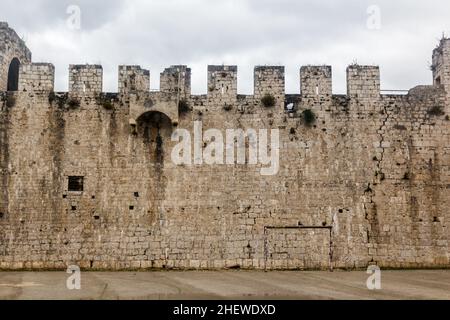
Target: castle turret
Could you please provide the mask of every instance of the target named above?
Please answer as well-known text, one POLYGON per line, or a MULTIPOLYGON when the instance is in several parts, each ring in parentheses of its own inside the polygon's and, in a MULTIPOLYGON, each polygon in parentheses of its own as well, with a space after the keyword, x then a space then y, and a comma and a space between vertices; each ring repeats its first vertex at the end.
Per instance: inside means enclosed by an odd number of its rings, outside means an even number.
MULTIPOLYGON (((432 64, 431 68, 433 73, 433 84, 437 86, 443 86, 446 92, 447 101, 450 101, 450 38, 442 38, 438 47, 434 49, 432 59, 432 64)), ((448 114, 450 113, 450 108, 447 103, 445 113, 448 114)))
POLYGON ((433 51, 432 64, 431 68, 433 73, 433 85, 444 85, 447 91, 449 91, 450 85, 450 38, 443 38, 440 42, 439 46, 433 51))
POLYGON ((6 22, 0 22, 0 91, 17 91, 19 88, 19 72, 21 64, 26 64, 31 62, 31 53, 25 44, 25 43, 17 34, 14 30, 10 28, 6 22))

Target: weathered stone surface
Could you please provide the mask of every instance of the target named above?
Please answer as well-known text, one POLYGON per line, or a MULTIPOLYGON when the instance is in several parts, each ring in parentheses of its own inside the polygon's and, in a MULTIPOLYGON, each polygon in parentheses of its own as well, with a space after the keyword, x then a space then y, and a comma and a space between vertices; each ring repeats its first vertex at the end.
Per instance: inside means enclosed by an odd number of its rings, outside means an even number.
POLYGON ((36 91, 43 91, 52 92, 54 89, 54 77, 55 69, 52 64, 44 63, 34 63, 30 64, 21 64, 19 72, 19 84, 18 91, 27 91, 31 92, 36 91))
MULTIPOLYGON (((373 262, 383 267, 449 267, 450 143, 450 75, 450 40, 444 40, 434 54, 434 85, 414 88, 406 95, 381 95, 378 67, 350 66, 348 70, 348 95, 331 95, 331 66, 301 68, 302 94, 284 95, 284 67, 255 67, 255 95, 237 95, 237 68, 233 66, 209 66, 208 71, 208 94, 198 96, 190 94, 190 68, 175 65, 161 75, 161 92, 148 92, 149 73, 137 67, 119 67, 119 94, 102 94, 102 66, 71 66, 69 93, 52 93, 52 67, 23 66, 20 92, 0 92, 0 269, 45 268, 64 268, 71 263, 87 269, 191 268, 320 269, 365 267, 373 262), (176 127, 192 131, 195 120, 202 120, 203 129, 280 129, 280 171, 274 176, 260 176, 261 165, 175 165, 171 160, 171 152, 176 143, 170 140, 176 127), (82 190, 69 189, 69 177, 84 177, 82 190), (261 100, 268 93, 277 101, 273 107, 264 106, 261 100), (314 111, 315 122, 307 124, 303 118, 305 109, 314 111), (293 109, 285 110, 286 104, 293 104, 293 109)), ((11 51, 31 56, 17 41, 16 48, 0 51, 0 56, 11 58, 11 51)), ((6 64, 1 62, 0 80, 8 79, 6 64)), ((11 30, 1 27, 0 37, 9 37, 11 30)))
POLYGON ((88 94, 93 93, 102 93, 102 81, 103 71, 102 66, 96 65, 69 65, 69 91, 76 93, 84 93, 88 94))

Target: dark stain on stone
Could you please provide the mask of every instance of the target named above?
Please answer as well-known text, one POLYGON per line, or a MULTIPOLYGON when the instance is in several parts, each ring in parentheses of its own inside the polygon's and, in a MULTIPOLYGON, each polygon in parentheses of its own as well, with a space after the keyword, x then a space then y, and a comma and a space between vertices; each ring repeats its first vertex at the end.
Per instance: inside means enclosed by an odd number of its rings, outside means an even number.
POLYGON ((117 120, 116 113, 114 109, 110 114, 109 129, 109 135, 110 135, 109 139, 110 143, 109 150, 109 159, 111 163, 112 164, 113 164, 114 158, 117 154, 116 150, 116 146, 119 142, 119 136, 117 120))
POLYGON ((156 219, 165 220, 162 204, 165 198, 165 192, 167 184, 167 178, 164 171, 164 163, 165 143, 170 140, 172 128, 171 120, 163 114, 158 112, 149 112, 138 118, 138 138, 142 136, 143 147, 143 151, 147 160, 148 166, 148 174, 151 178, 149 181, 149 192, 150 196, 148 202, 150 221, 153 223, 156 219))
POLYGON ((5 217, 8 213, 9 193, 9 174, 8 170, 9 158, 9 140, 10 118, 9 108, 7 105, 7 95, 5 95, 3 100, 4 102, 1 107, 0 112, 0 181, 1 185, 0 196, 0 210, 5 217))
POLYGON ((62 228, 60 223, 57 222, 60 220, 57 213, 62 211, 62 205, 59 194, 60 196, 63 192, 63 178, 62 164, 64 157, 64 151, 65 129, 66 125, 64 115, 64 110, 52 104, 48 105, 47 118, 49 126, 48 130, 45 131, 43 139, 47 140, 49 149, 48 151, 52 158, 51 165, 51 171, 50 182, 51 188, 44 189, 43 192, 48 194, 51 210, 54 214, 51 214, 51 225, 55 227, 58 230, 62 228))

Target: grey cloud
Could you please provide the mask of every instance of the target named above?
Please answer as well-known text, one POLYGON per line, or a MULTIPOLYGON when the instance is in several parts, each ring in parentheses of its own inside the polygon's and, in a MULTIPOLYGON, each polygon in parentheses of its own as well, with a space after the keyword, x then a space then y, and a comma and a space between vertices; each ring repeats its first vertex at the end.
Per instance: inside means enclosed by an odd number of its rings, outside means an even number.
POLYGON ((434 44, 443 31, 450 32, 450 22, 447 18, 450 8, 450 2, 437 0, 432 4, 417 1, 359 0, 336 1, 316 0, 234 0, 222 1, 206 0, 98 1, 76 0, 52 1, 48 0, 30 1, 23 7, 19 7, 16 0, 0 0, 2 7, 0 19, 8 21, 15 28, 26 35, 35 57, 53 62, 57 69, 57 87, 64 91, 67 83, 67 67, 70 63, 101 62, 105 69, 105 89, 111 91, 117 90, 117 64, 138 64, 151 69, 152 87, 157 88, 159 71, 171 64, 188 64, 193 67, 193 90, 198 93, 206 91, 206 64, 239 64, 239 89, 244 92, 252 92, 252 69, 255 64, 281 64, 286 66, 287 92, 299 92, 298 68, 305 64, 332 64, 334 74, 334 91, 345 92, 345 67, 354 60, 364 64, 377 64, 381 66, 383 88, 396 89, 407 89, 417 84, 430 82, 430 73, 427 67, 434 44), (65 28, 64 21, 67 17, 65 10, 69 4, 78 4, 82 10, 82 29, 74 34, 65 28), (368 6, 376 4, 381 10, 381 30, 369 30, 366 26, 368 6))
POLYGON ((0 0, 2 9, 0 12, 0 20, 8 21, 12 25, 18 26, 22 30, 34 30, 39 31, 55 27, 59 24, 63 23, 68 17, 67 8, 72 5, 80 6, 83 22, 83 26, 86 31, 98 28, 115 18, 126 3, 122 0, 95 1, 83 0, 0 0))

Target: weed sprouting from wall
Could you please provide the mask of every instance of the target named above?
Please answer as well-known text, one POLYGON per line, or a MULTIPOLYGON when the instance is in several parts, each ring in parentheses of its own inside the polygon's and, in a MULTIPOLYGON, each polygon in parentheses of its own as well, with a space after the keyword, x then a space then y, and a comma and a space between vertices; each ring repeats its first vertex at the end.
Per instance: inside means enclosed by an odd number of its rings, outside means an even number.
POLYGON ((178 110, 179 114, 185 114, 189 112, 190 110, 190 108, 188 102, 184 99, 183 99, 179 101, 178 106, 178 110))
POLYGON ((232 105, 225 103, 223 107, 223 110, 226 111, 231 111, 233 107, 232 106, 232 105))
POLYGON ((114 109, 113 105, 111 101, 104 101, 102 104, 103 108, 105 108, 107 110, 112 110, 114 109))
POLYGON ((442 106, 435 105, 437 106, 434 106, 430 109, 429 109, 427 113, 431 116, 441 116, 445 114, 443 110, 442 106))
POLYGON ((8 95, 6 99, 6 106, 9 108, 11 108, 15 106, 16 102, 16 97, 13 95, 8 95))
POLYGON ((114 109, 114 105, 113 104, 112 99, 111 99, 106 96, 102 94, 101 94, 96 98, 97 104, 101 105, 104 109, 108 110, 112 110, 114 109))
POLYGON ((315 121, 316 120, 316 116, 312 110, 308 109, 307 109, 302 112, 303 119, 306 125, 308 126, 312 125, 315 121))
POLYGON ((57 94, 54 92, 50 92, 48 96, 48 100, 51 105, 55 102, 60 109, 64 109, 65 106, 69 98, 67 93, 65 94, 57 94))
POLYGON ((276 100, 274 96, 270 94, 265 94, 261 100, 261 102, 263 105, 263 106, 267 108, 274 107, 276 103, 276 100))
POLYGON ((67 105, 69 109, 76 109, 80 107, 80 101, 78 99, 74 98, 69 98, 67 102, 67 105))
POLYGON ((52 92, 54 91, 50 92, 48 96, 48 100, 50 105, 56 100, 56 96, 54 92, 52 92))

